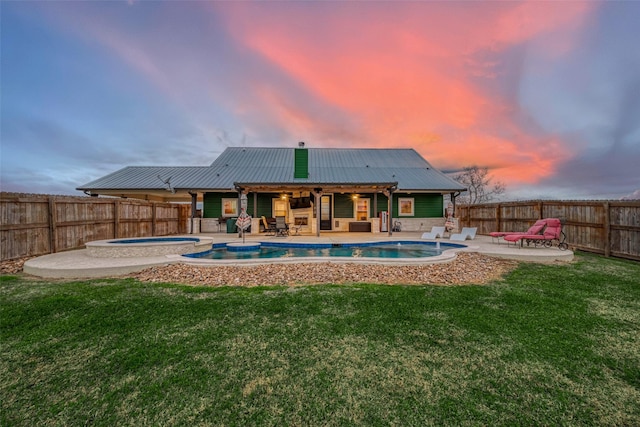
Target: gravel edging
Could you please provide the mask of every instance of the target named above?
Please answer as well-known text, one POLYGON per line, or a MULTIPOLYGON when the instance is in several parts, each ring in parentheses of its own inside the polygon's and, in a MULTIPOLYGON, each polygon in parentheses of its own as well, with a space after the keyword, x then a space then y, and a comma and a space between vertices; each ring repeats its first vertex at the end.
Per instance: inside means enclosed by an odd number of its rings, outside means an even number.
POLYGON ((518 266, 518 262, 470 252, 459 252, 455 260, 447 263, 399 266, 352 263, 343 264, 329 263, 269 264, 257 266, 198 266, 178 264, 150 268, 127 276, 145 282, 157 282, 204 286, 240 286, 247 287, 277 285, 292 286, 316 284, 341 284, 360 283, 383 284, 422 284, 445 285, 484 284, 499 279, 518 266))
POLYGON ((35 257, 24 257, 20 258, 11 260, 4 260, 0 262, 0 274, 16 274, 22 272, 23 270, 24 263, 28 260, 35 257))

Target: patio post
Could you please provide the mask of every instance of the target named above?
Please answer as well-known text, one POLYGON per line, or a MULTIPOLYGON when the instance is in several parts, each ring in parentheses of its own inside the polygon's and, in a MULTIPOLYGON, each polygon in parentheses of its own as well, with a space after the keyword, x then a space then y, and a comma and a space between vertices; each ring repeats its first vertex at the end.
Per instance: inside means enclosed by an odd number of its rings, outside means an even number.
POLYGON ((257 191, 254 191, 253 194, 253 218, 258 218, 258 195, 257 191))
POLYGON ((390 187, 384 190, 383 189, 383 194, 387 197, 388 201, 388 205, 387 209, 388 213, 387 218, 387 226, 388 236, 391 237, 392 235, 392 200, 393 192, 395 189, 394 187, 390 187))
POLYGON ((191 196, 191 233, 189 234, 195 234, 194 231, 194 222, 197 212, 197 193, 195 192, 188 192, 191 196))
POLYGON ((316 217, 316 236, 320 238, 320 232, 321 214, 321 210, 320 206, 322 194, 322 188, 314 188, 313 192, 315 201, 316 217))

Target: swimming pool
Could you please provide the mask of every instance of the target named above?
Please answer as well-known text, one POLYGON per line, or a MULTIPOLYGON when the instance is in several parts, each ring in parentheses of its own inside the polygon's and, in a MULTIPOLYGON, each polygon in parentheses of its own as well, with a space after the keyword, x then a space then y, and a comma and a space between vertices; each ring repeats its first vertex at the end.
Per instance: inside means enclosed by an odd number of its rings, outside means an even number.
POLYGON ((262 242, 252 250, 228 250, 226 243, 214 244, 211 250, 203 252, 184 255, 184 257, 207 260, 240 260, 263 259, 310 258, 352 258, 413 259, 435 257, 443 254, 445 250, 465 248, 465 245, 449 243, 413 241, 396 241, 394 242, 336 243, 317 244, 262 242))

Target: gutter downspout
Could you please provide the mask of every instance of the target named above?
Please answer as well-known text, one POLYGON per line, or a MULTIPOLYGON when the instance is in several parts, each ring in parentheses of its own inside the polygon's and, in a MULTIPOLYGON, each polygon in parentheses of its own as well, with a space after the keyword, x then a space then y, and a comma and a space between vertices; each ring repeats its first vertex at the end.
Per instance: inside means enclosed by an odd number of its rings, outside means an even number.
POLYGON ((188 194, 192 195, 191 196, 191 230, 190 228, 191 233, 189 234, 195 234, 194 231, 194 220, 196 216, 197 210, 197 194, 198 193, 189 191, 188 194))
POLYGON ((456 207, 456 203, 455 199, 462 193, 459 191, 454 192, 450 193, 450 197, 452 201, 453 205, 453 214, 455 218, 456 207))

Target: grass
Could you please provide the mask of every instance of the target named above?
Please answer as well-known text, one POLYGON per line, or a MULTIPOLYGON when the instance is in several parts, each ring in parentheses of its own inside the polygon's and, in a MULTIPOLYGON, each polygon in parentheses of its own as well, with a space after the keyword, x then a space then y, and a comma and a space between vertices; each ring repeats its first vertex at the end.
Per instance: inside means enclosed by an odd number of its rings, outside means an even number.
POLYGON ((212 288, 140 283, 132 280, 99 280, 75 282, 46 282, 3 276, 0 289, 1 328, 0 391, 2 425, 392 425, 640 425, 640 263, 580 254, 574 264, 550 266, 523 264, 502 281, 483 286, 440 287, 430 286, 327 285, 302 287, 212 288))

